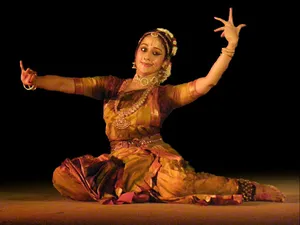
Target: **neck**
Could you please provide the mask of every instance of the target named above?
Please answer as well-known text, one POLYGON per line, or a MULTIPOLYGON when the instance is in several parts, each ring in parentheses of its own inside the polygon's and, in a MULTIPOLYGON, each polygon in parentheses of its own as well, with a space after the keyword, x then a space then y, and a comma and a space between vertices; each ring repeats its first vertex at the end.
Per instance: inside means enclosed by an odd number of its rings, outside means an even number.
POLYGON ((138 75, 140 74, 135 74, 135 75, 133 79, 133 83, 134 82, 143 87, 147 87, 151 85, 154 85, 159 84, 159 79, 157 75, 158 74, 152 74, 144 76, 138 75))

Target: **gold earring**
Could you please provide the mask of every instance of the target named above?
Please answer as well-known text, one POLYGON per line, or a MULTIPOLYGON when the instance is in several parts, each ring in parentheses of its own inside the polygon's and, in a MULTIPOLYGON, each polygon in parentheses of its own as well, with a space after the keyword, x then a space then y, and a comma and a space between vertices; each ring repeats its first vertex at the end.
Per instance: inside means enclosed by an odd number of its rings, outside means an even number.
POLYGON ((132 67, 132 69, 136 69, 136 67, 135 62, 131 63, 133 64, 132 67))

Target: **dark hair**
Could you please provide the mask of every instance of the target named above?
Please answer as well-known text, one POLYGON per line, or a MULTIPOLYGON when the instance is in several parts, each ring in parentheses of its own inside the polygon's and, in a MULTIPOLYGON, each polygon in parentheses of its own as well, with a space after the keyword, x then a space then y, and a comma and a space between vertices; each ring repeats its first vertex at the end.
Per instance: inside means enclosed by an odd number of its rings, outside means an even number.
POLYGON ((138 43, 138 47, 143 39, 147 36, 151 35, 155 37, 159 37, 161 40, 166 51, 166 58, 170 58, 169 59, 174 56, 175 56, 177 49, 177 42, 172 33, 165 29, 161 28, 156 28, 156 29, 149 31, 143 34, 138 43))

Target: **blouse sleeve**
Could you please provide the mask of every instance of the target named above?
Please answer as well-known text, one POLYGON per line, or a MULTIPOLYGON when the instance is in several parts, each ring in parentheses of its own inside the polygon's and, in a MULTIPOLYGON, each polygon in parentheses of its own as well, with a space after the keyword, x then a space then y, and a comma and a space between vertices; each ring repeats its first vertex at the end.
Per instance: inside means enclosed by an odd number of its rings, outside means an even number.
POLYGON ((166 111, 170 111, 176 108, 178 108, 188 104, 194 101, 200 97, 200 94, 197 93, 196 88, 196 80, 193 81, 177 85, 167 85, 163 86, 161 91, 160 92, 160 102, 164 104, 163 107, 166 111))
POLYGON ((102 100, 111 98, 116 95, 117 95, 119 89, 123 81, 124 80, 111 75, 107 76, 86 77, 82 78, 74 78, 75 86, 75 94, 82 95, 93 98, 98 100, 102 100))

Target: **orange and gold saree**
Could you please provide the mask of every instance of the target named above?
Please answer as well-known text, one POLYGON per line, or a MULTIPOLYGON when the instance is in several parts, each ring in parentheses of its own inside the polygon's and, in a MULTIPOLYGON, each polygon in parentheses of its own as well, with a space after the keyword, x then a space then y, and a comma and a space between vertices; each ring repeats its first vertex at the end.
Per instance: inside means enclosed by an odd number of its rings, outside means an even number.
POLYGON ((224 177, 202 172, 196 172, 192 166, 174 149, 164 141, 160 134, 160 129, 164 121, 173 110, 190 103, 198 98, 193 82, 177 85, 154 86, 147 96, 144 103, 138 106, 133 105, 141 98, 145 90, 138 90, 127 92, 123 91, 130 79, 122 79, 112 76, 102 76, 104 77, 75 78, 76 93, 103 101, 103 116, 106 123, 106 134, 110 142, 111 147, 110 152, 96 157, 89 155, 80 156, 73 159, 65 159, 60 166, 55 169, 53 176, 53 185, 62 195, 75 200, 88 201, 97 201, 103 204, 117 204, 141 202, 183 203, 204 205, 215 204, 219 205, 232 204, 241 204, 243 195, 238 194, 239 186, 236 179, 224 177), (116 126, 114 122, 118 119, 118 110, 134 107, 131 114, 127 115, 124 127, 116 126))

